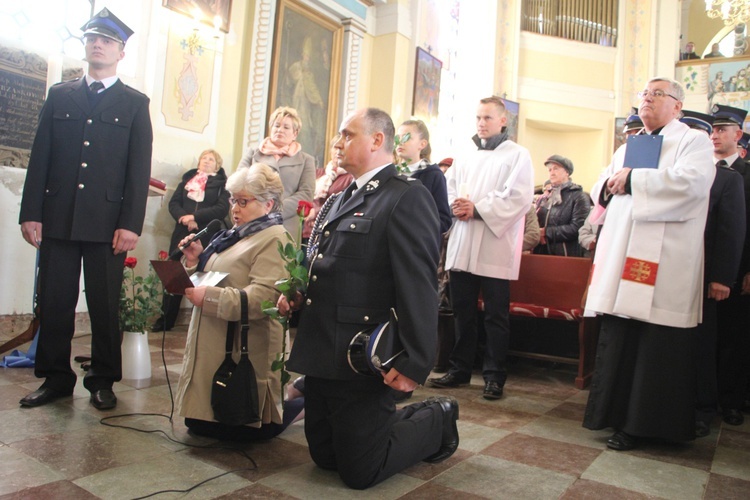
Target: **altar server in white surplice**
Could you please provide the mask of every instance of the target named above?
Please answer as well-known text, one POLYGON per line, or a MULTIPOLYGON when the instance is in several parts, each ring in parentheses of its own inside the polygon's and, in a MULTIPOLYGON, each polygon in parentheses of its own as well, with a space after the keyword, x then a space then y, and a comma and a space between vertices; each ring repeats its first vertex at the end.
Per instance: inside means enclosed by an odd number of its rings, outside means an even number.
POLYGON ((662 147, 655 157, 656 168, 634 168, 624 164, 628 145, 621 146, 591 192, 595 205, 591 222, 604 224, 599 238, 586 308, 588 314, 603 315, 594 375, 583 426, 595 430, 611 427, 616 433, 606 442, 609 449, 630 450, 643 438, 658 438, 676 441, 692 440, 695 436, 694 408, 695 398, 693 353, 695 342, 695 327, 701 320, 703 269, 703 235, 711 186, 715 173, 712 157, 712 144, 705 134, 679 122, 685 92, 677 82, 664 78, 654 78, 640 94, 639 114, 645 127, 641 134, 651 134, 662 147))

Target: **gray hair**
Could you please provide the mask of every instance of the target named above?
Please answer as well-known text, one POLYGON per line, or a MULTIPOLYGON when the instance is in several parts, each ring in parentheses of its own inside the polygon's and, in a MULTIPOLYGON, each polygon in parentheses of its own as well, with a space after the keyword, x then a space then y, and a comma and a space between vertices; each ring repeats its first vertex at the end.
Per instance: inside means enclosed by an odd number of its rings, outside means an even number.
POLYGON ((274 203, 271 211, 279 211, 281 206, 281 200, 283 192, 283 186, 279 175, 274 169, 267 165, 262 163, 256 163, 248 167, 239 169, 229 176, 226 182, 226 189, 233 194, 244 192, 250 195, 262 203, 272 200, 274 203))
POLYGON ((384 149, 390 153, 394 148, 395 127, 391 118, 385 111, 377 108, 366 108, 364 115, 364 120, 367 134, 373 134, 381 131, 384 135, 384 149))
POLYGON ((685 98, 685 93, 683 87, 676 81, 670 78, 666 77, 656 77, 649 80, 648 83, 664 81, 670 84, 669 93, 676 98, 679 102, 683 103, 685 98))

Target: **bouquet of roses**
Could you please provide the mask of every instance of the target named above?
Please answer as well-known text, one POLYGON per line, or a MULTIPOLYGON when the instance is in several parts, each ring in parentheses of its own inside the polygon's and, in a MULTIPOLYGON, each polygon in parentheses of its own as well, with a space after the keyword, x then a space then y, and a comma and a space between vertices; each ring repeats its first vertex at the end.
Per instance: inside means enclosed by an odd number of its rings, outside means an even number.
MULTIPOLYGON (((148 275, 139 277, 135 272, 138 260, 134 257, 125 258, 123 278, 119 303, 119 319, 121 331, 140 332, 145 332, 147 327, 154 315, 161 314, 162 292, 161 282, 150 265, 148 275)), ((159 260, 166 260, 168 256, 167 252, 161 251, 159 255, 159 260)))

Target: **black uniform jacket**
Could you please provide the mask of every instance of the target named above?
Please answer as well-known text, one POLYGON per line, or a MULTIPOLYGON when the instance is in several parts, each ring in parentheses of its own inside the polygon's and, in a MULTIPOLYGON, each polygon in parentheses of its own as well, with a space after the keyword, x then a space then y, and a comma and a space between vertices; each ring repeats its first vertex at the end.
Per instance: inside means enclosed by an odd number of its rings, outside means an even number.
POLYGON ((731 287, 735 284, 746 235, 746 220, 745 195, 743 191, 743 179, 739 173, 728 167, 718 167, 715 179, 711 188, 708 213, 705 232, 705 283, 715 282, 731 287))
POLYGON ((746 229, 744 243, 744 247, 740 263, 740 266, 735 287, 736 291, 741 290, 743 277, 750 272, 750 165, 739 156, 730 167, 738 172, 743 177, 744 195, 745 199, 746 229))
POLYGON ((347 348, 351 340, 359 331, 388 321, 390 308, 395 308, 398 318, 400 338, 406 352, 395 360, 394 368, 418 383, 424 382, 434 363, 437 338, 437 274, 439 222, 431 194, 421 183, 398 175, 395 166, 389 164, 342 205, 343 195, 335 201, 322 228, 317 255, 312 258, 309 285, 294 344, 287 366, 289 370, 321 378, 344 380, 365 376, 355 374, 347 362, 347 348))
POLYGON ((140 235, 143 226, 151 167, 152 130, 149 112, 149 98, 119 81, 104 92, 94 110, 89 107, 85 78, 53 85, 41 112, 24 187, 19 222, 34 221, 43 223, 43 236, 60 239, 93 242, 110 242, 116 229, 126 229, 140 235))

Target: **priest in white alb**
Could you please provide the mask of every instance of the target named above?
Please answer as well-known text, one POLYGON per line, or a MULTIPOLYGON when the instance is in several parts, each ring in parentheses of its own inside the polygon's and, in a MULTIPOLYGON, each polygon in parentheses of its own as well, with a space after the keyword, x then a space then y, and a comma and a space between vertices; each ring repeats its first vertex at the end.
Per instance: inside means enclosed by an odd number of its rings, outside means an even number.
POLYGON ((647 437, 684 442, 695 438, 695 371, 693 362, 696 334, 694 327, 701 321, 703 258, 703 235, 711 186, 715 173, 712 157, 712 145, 705 133, 691 129, 679 121, 685 93, 679 83, 666 78, 654 78, 640 94, 639 115, 645 127, 634 142, 621 146, 592 190, 595 205, 592 222, 602 224, 586 306, 586 315, 603 315, 595 369, 583 426, 594 430, 611 428, 616 432, 607 440, 607 447, 616 450, 630 450, 647 437))

